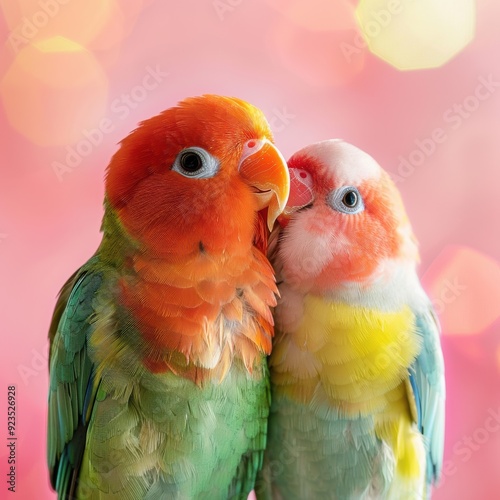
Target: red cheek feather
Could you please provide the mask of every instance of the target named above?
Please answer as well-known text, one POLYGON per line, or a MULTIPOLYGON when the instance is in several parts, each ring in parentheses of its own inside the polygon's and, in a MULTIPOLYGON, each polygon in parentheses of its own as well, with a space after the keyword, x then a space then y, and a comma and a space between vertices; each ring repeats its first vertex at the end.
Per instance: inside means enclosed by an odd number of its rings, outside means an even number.
POLYGON ((338 231, 339 236, 350 244, 335 255, 317 278, 316 283, 320 289, 324 290, 330 288, 332 283, 353 282, 361 283, 370 280, 383 260, 398 257, 401 239, 397 231, 398 220, 395 212, 389 209, 387 201, 378 197, 371 199, 367 196, 365 212, 353 215, 339 214, 330 214, 327 221, 324 217, 316 217, 309 229, 316 234, 327 231, 338 231), (332 215, 339 221, 332 220, 332 215), (352 217, 357 219, 346 219, 346 217, 352 217))

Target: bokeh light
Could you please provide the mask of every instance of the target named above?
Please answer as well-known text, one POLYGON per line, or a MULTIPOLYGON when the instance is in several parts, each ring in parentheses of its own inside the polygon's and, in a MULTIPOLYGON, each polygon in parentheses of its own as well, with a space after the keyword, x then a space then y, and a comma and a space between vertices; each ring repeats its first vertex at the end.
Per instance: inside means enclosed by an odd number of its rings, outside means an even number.
POLYGON ((359 23, 371 52, 400 70, 410 70, 439 67, 447 62, 465 47, 474 38, 476 13, 475 0, 360 0, 356 12, 359 23))
POLYGON ((37 0, 24 0, 20 2, 12 2, 8 0, 0 0, 1 5, 7 24, 11 31, 8 40, 13 50, 17 52, 30 43, 56 36, 66 37, 84 46, 94 40, 105 27, 108 21, 116 15, 117 5, 116 0, 74 0, 68 1, 48 0, 44 3, 37 0))
POLYGON ((140 14, 144 4, 143 0, 127 0, 126 4, 117 0, 114 0, 110 5, 109 11, 105 21, 100 31, 87 45, 88 48, 99 51, 107 50, 119 46, 123 39, 131 33, 140 14))
MULTIPOLYGON (((495 225, 500 216, 497 194, 500 176, 500 77, 498 69, 500 2, 496 0, 360 0, 188 0, 176 2, 153 0, 0 0, 0 30, 4 35, 0 55, 0 146, 2 153, 0 212, 0 273, 3 331, 1 349, 5 354, 0 371, 4 386, 14 383, 19 389, 18 498, 55 499, 46 467, 47 331, 57 294, 65 280, 92 255, 99 243, 105 169, 120 140, 140 122, 190 95, 217 93, 242 97, 263 109, 271 124, 277 144, 286 158, 308 143, 339 136, 371 153, 386 169, 402 178, 398 184, 420 245, 424 286, 440 315, 447 382, 447 403, 445 463, 451 463, 432 500, 499 497, 500 428, 468 456, 455 452, 465 436, 482 427, 492 409, 500 415, 500 351, 499 284, 500 241, 495 225), (390 7, 405 8, 387 24, 382 12, 390 7), (101 133, 86 134, 106 121, 101 133), (425 71, 399 71, 395 69, 433 68, 425 71), (405 162, 408 175, 400 176, 400 166, 405 162), (440 128, 442 140, 433 139, 440 128)), ((6 398, 0 412, 0 426, 6 429, 6 398)), ((7 466, 6 447, 0 454, 3 475, 7 466)))
POLYGON ((315 30, 325 31, 350 29, 353 25, 354 13, 355 9, 353 3, 346 0, 312 0, 305 2, 302 0, 267 0, 268 4, 294 23, 314 31, 315 30))
POLYGON ((500 264, 493 259, 473 249, 464 247, 446 247, 426 271, 423 281, 429 293, 435 309, 440 319, 444 335, 463 335, 480 333, 500 317, 500 264))
POLYGON ((64 145, 77 141, 87 129, 95 127, 105 113, 108 91, 107 77, 93 54, 75 41, 60 36, 56 36, 25 46, 16 56, 0 83, 0 94, 7 118, 15 129, 35 143, 43 146, 52 145, 64 145))
POLYGON ((276 0, 267 1, 284 16, 272 32, 272 40, 283 65, 297 76, 309 84, 315 86, 341 85, 351 81, 363 68, 365 51, 355 18, 353 5, 344 0, 333 2, 318 0, 308 3, 296 1, 292 2, 284 2, 276 0))

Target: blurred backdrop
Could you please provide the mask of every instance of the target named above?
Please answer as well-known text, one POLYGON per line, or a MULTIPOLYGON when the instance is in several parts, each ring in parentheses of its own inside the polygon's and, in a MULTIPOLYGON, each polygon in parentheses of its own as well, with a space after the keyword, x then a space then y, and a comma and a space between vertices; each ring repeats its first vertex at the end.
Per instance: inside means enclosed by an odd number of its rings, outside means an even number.
MULTIPOLYGON (((241 97, 262 108, 274 129, 276 142, 287 157, 310 142, 339 136, 372 154, 392 175, 401 190, 421 248, 420 274, 441 319, 447 376, 447 429, 444 474, 435 499, 499 498, 500 486, 500 232, 499 228, 500 106, 500 2, 493 0, 251 0, 124 0, 0 0, 2 41, 0 61, 0 175, 1 381, 0 436, 6 436, 7 385, 17 386, 17 498, 52 499, 45 462, 47 371, 47 329, 60 285, 93 253, 100 240, 104 170, 118 143, 138 122, 193 94, 216 93, 241 97)), ((3 499, 9 448, 0 444, 3 499)))

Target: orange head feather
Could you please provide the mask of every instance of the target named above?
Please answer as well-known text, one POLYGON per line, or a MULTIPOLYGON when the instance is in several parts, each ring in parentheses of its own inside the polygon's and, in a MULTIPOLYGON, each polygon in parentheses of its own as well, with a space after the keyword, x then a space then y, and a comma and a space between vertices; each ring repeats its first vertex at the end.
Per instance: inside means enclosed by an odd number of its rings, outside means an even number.
POLYGON ((108 169, 106 184, 106 195, 110 205, 131 237, 142 243, 150 250, 160 255, 171 254, 185 254, 203 248, 210 252, 234 251, 239 246, 248 246, 254 237, 257 211, 269 206, 269 222, 273 222, 284 206, 288 193, 288 175, 285 163, 277 149, 271 144, 272 134, 263 113, 257 108, 239 99, 212 95, 184 99, 179 105, 141 123, 137 129, 122 141, 120 150, 114 155, 108 169))

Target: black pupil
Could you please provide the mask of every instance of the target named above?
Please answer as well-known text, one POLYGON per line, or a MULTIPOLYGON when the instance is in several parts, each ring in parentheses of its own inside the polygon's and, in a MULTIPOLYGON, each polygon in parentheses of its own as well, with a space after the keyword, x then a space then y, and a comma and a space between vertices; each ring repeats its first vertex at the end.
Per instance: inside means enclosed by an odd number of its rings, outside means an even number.
POLYGON ((354 207, 356 204, 358 199, 357 194, 353 191, 349 191, 344 195, 343 200, 344 204, 348 207, 354 207))
POLYGON ((190 172, 195 172, 202 167, 202 161, 200 157, 197 153, 191 152, 187 152, 182 155, 181 160, 181 165, 184 170, 190 172))

